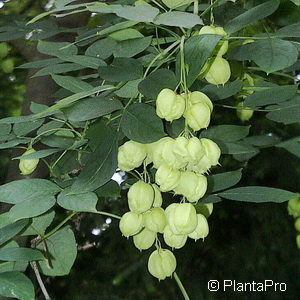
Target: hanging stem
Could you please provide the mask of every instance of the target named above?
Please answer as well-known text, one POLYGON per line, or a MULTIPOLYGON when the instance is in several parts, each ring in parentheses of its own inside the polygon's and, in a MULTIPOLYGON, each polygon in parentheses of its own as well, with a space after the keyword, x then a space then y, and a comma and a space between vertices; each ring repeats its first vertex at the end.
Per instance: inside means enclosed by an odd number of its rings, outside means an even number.
POLYGON ((220 0, 217 0, 215 1, 208 6, 200 15, 200 17, 202 17, 208 13, 220 0))
POLYGON ((178 286, 181 291, 182 294, 185 300, 190 300, 190 299, 181 281, 176 272, 174 272, 174 278, 178 286))
POLYGON ((193 13, 196 15, 198 15, 199 9, 199 2, 200 1, 196 0, 194 2, 194 8, 193 13))
POLYGON ((46 300, 51 300, 51 298, 48 293, 46 288, 43 282, 36 263, 34 260, 32 263, 31 261, 31 266, 34 271, 36 278, 43 294, 46 300))
POLYGON ((120 221, 121 217, 114 214, 109 213, 102 211, 93 212, 96 214, 107 216, 117 219, 119 219, 120 221))

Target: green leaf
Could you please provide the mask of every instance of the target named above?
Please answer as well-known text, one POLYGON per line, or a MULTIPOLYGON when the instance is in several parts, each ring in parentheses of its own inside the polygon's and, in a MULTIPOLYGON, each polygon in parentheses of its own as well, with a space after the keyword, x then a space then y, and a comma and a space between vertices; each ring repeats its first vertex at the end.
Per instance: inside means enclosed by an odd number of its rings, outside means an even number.
POLYGON ((68 193, 70 189, 66 189, 58 195, 57 202, 60 206, 68 210, 82 212, 96 212, 96 205, 98 201, 98 198, 96 194, 92 192, 68 195, 68 193))
POLYGON ((254 7, 250 9, 238 16, 228 22, 225 27, 225 31, 230 34, 236 32, 250 24, 251 24, 266 17, 270 15, 276 11, 279 5, 280 1, 278 0, 270 0, 254 7))
POLYGON ((93 87, 89 84, 77 78, 69 76, 53 75, 52 74, 52 79, 60 86, 74 93, 77 93, 87 91, 92 89, 93 87))
POLYGON ((203 23, 199 16, 195 14, 183 12, 175 11, 171 12, 167 12, 159 15, 155 18, 154 23, 154 24, 172 26, 178 27, 191 28, 195 26, 196 25, 203 25, 203 23))
POLYGON ((99 71, 100 75, 102 78, 111 82, 129 81, 141 78, 143 75, 143 68, 141 64, 135 59, 131 58, 115 58, 112 63, 108 66, 99 67, 99 71))
POLYGON ((248 96, 244 102, 244 105, 248 107, 263 106, 265 105, 279 103, 287 100, 291 98, 296 94, 298 87, 298 85, 294 84, 296 85, 289 85, 272 87, 261 91, 257 91, 249 96, 248 96))
POLYGON ((21 202, 16 204, 9 210, 8 215, 9 219, 13 222, 23 219, 34 217, 43 214, 55 205, 56 201, 55 197, 50 195, 43 195, 41 196, 37 196, 33 199, 26 201, 21 202))
POLYGON ((43 124, 44 120, 45 119, 40 119, 38 120, 23 122, 14 124, 13 129, 13 131, 16 135, 21 136, 25 136, 29 133, 40 127, 43 124))
MULTIPOLYGON (((8 261, 0 263, 0 273, 16 271, 23 272, 27 269, 28 265, 28 262, 24 261, 17 261, 19 262, 13 261, 8 261)), ((12 241, 8 242, 1 246, 1 249, 14 248, 19 247, 19 245, 14 240, 10 240, 12 241)))
POLYGON ((257 153, 257 150, 253 147, 244 142, 236 142, 234 143, 230 142, 227 142, 223 143, 218 143, 219 147, 220 146, 222 154, 229 154, 233 155, 242 154, 248 154, 253 153, 253 154, 257 153))
POLYGON ((120 197, 121 188, 119 184, 115 181, 113 180, 111 180, 96 190, 95 193, 100 197, 120 197))
POLYGON ((152 39, 151 35, 150 37, 146 37, 133 39, 125 40, 118 42, 114 50, 113 51, 113 55, 116 57, 132 57, 140 53, 150 46, 152 39))
POLYGON ((209 57, 211 57, 214 50, 218 42, 222 37, 219 35, 206 34, 208 35, 204 35, 194 36, 188 39, 184 46, 185 63, 188 67, 187 82, 189 88, 197 78, 199 76, 200 72, 204 65, 207 61, 209 57))
POLYGON ((32 261, 41 260, 45 259, 42 253, 38 250, 28 248, 24 248, 17 247, 13 248, 4 248, 0 249, 0 260, 5 261, 32 261))
POLYGON ((145 104, 133 104, 128 107, 124 112, 121 122, 121 127, 123 132, 128 138, 137 142, 144 143, 150 143, 156 141, 164 136, 165 134, 163 130, 163 124, 160 118, 156 115, 155 110, 152 106, 145 104))
MULTIPOLYGON (((300 22, 299 22, 292 24, 279 29, 279 30, 274 33, 273 35, 277 37, 283 37, 281 38, 290 37, 300 37, 300 22)), ((299 1, 300 4, 300 0, 296 0, 299 1)))
POLYGON ((0 186, 0 202, 14 204, 39 198, 42 196, 53 195, 57 194, 61 190, 58 186, 52 182, 44 179, 23 179, 21 180, 13 181, 6 184, 0 186))
POLYGON ((97 41, 87 48, 85 55, 89 56, 98 57, 102 59, 105 59, 112 55, 115 48, 116 48, 117 44, 117 43, 114 39, 110 38, 106 38, 97 41))
POLYGON ((286 150, 300 158, 300 137, 296 137, 296 138, 291 139, 278 144, 278 145, 275 146, 281 148, 287 149, 286 150))
POLYGON ((75 71, 83 69, 84 67, 78 64, 74 63, 59 63, 61 64, 56 64, 45 67, 35 73, 32 77, 33 78, 41 76, 56 74, 66 73, 71 71, 75 71))
POLYGON ((156 99, 158 94, 162 89, 167 88, 174 90, 178 84, 178 80, 176 79, 175 75, 171 70, 167 69, 160 69, 148 75, 143 81, 142 80, 138 87, 140 92, 141 93, 146 97, 152 99, 156 99))
POLYGON ((113 8, 113 12, 117 14, 120 17, 130 20, 140 22, 149 22, 153 21, 156 16, 158 15, 159 11, 160 10, 156 8, 151 6, 131 6, 125 5, 123 6, 119 5, 115 5, 113 8))
POLYGON ((92 119, 112 113, 112 112, 123 108, 122 104, 119 100, 109 99, 102 96, 98 96, 86 99, 77 103, 68 108, 64 109, 64 112, 68 119, 68 120, 76 122, 84 121, 92 119))
POLYGON ((110 127, 106 126, 105 124, 99 123, 96 133, 97 142, 96 146, 94 150, 89 156, 88 160, 84 168, 73 184, 71 190, 69 194, 74 194, 83 193, 94 190, 98 188, 110 180, 115 171, 117 167, 117 133, 113 131, 110 127))
POLYGON ((141 79, 136 79, 138 80, 129 81, 123 86, 119 89, 115 91, 115 94, 120 97, 125 98, 136 98, 138 95, 139 89, 138 91, 138 86, 141 81, 141 79))
MULTIPOLYGON (((42 125, 37 131, 37 135, 43 134, 41 135, 46 136, 47 136, 52 134, 59 130, 60 130, 60 128, 64 126, 64 122, 60 121, 56 121, 54 120, 52 121, 51 121, 42 125)), ((45 109, 44 107, 43 109, 39 111, 41 111, 45 109)))
POLYGON ((279 203, 287 201, 293 198, 299 197, 299 194, 293 193, 292 192, 280 189, 267 187, 257 186, 250 186, 246 187, 241 187, 233 189, 228 190, 217 194, 226 199, 239 201, 259 203, 270 202, 274 202, 279 203))
POLYGON ((279 143, 280 141, 280 140, 276 135, 272 134, 266 134, 264 135, 248 136, 245 140, 247 143, 257 147, 270 147, 275 145, 279 143))
POLYGON ((246 126, 226 125, 217 125, 219 126, 214 126, 210 127, 206 130, 201 133, 201 137, 203 137, 207 138, 224 142, 234 142, 242 139, 246 137, 249 133, 250 126, 246 126))
MULTIPOLYGON (((54 234, 49 237, 45 240, 48 250, 48 255, 49 261, 42 261, 38 262, 38 263, 43 274, 49 276, 63 276, 69 274, 77 255, 77 247, 75 238, 73 233, 69 226, 66 226, 58 231, 54 234)), ((44 244, 40 244, 36 247, 43 251, 44 249, 44 244)))
POLYGON ((298 51, 296 46, 291 42, 279 39, 271 38, 269 39, 259 40, 247 45, 250 52, 250 56, 253 61, 263 70, 268 73, 274 72, 283 69, 292 65, 297 61, 298 55, 298 51))
POLYGON ((295 5, 300 6, 300 0, 289 0, 292 1, 295 5))
POLYGON ((11 125, 9 124, 0 124, 0 136, 8 135, 10 133, 11 129, 11 125))
POLYGON ((52 222, 54 218, 55 214, 55 212, 54 210, 50 210, 45 213, 39 216, 35 217, 32 218, 31 221, 24 231, 23 230, 21 236, 34 235, 44 235, 45 231, 52 222))
POLYGON ((82 66, 86 68, 96 69, 100 66, 105 66, 106 64, 103 60, 97 57, 92 57, 81 55, 59 55, 59 58, 64 61, 75 63, 82 66))
POLYGON ((241 180, 242 176, 242 169, 238 169, 238 170, 212 175, 207 177, 208 181, 208 191, 206 192, 215 192, 226 189, 235 185, 241 180))
POLYGON ((102 85, 104 86, 99 86, 92 89, 91 90, 78 93, 74 94, 63 99, 59 101, 55 104, 48 108, 34 115, 34 117, 40 117, 46 114, 47 115, 51 114, 62 108, 63 108, 81 99, 97 93, 113 89, 115 87, 108 85, 102 85))
POLYGON ((300 103, 299 101, 300 97, 296 96, 291 100, 281 103, 277 105, 268 106, 267 109, 270 109, 275 110, 270 112, 265 116, 269 119, 273 121, 283 123, 287 125, 287 124, 291 124, 300 122, 300 103))
POLYGON ((242 83, 241 80, 237 79, 235 81, 226 83, 224 86, 220 85, 219 86, 210 84, 201 89, 201 92, 205 93, 212 101, 216 101, 225 99, 230 97, 236 94, 241 91, 242 87, 242 83))
POLYGON ((38 159, 42 158, 47 157, 55 153, 62 151, 62 149, 43 149, 45 150, 40 150, 29 154, 16 157, 13 158, 13 160, 18 159, 38 159))
POLYGON ((17 234, 28 224, 28 220, 21 220, 14 223, 10 224, 9 224, 1 228, 0 229, 0 245, 1 245, 6 242, 12 238, 17 234))
POLYGON ((40 68, 48 66, 55 64, 61 63, 62 61, 61 59, 57 58, 51 58, 47 59, 44 59, 36 61, 25 63, 17 67, 17 68, 24 69, 40 68))
POLYGON ((32 283, 23 273, 17 272, 7 272, 0 274, 0 293, 2 296, 15 298, 23 300, 34 300, 35 298, 34 287, 32 283))
POLYGON ((110 37, 115 40, 121 42, 119 41, 123 41, 131 39, 143 38, 144 37, 142 33, 141 34, 138 30, 131 28, 126 28, 128 29, 124 29, 113 32, 110 35, 109 33, 109 37, 110 37))
POLYGON ((51 56, 68 55, 76 55, 78 51, 77 47, 74 45, 70 43, 66 42, 55 42, 43 41, 39 41, 37 47, 38 51, 41 53, 46 54, 51 56))
POLYGON ((200 202, 198 203, 216 203, 221 202, 221 198, 215 195, 206 195, 198 201, 200 202))

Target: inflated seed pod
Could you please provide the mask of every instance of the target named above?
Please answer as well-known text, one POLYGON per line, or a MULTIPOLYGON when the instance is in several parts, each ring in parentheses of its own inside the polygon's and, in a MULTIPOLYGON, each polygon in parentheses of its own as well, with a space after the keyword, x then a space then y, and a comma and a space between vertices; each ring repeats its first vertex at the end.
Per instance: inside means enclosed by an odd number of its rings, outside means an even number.
POLYGON ((178 235, 173 233, 170 228, 169 225, 167 225, 164 230, 163 235, 164 240, 166 244, 170 247, 177 249, 178 249, 182 248, 185 244, 187 240, 187 235, 178 235))
POLYGON ((175 234, 179 234, 184 235, 188 234, 194 231, 197 225, 198 219, 197 221, 197 216, 196 211, 193 205, 189 203, 173 203, 167 207, 165 211, 166 213, 167 218, 167 222, 169 226, 171 231, 175 234))
POLYGON ((298 197, 296 198, 290 199, 288 202, 288 210, 289 214, 296 218, 296 217, 300 217, 300 197, 298 197))
POLYGON ((237 108, 236 113, 239 119, 244 122, 244 121, 248 121, 253 115, 254 111, 252 109, 245 107, 244 106, 244 102, 242 101, 237 104, 238 110, 237 108))
POLYGON ((208 105, 204 103, 198 103, 192 105, 186 109, 184 113, 184 117, 189 127, 193 129, 195 131, 197 131, 201 129, 206 128, 209 126, 211 115, 211 111, 208 105))
POLYGON ((121 170, 125 171, 129 171, 140 166, 146 157, 146 146, 143 144, 138 143, 133 141, 128 141, 118 148, 118 166, 121 170))
POLYGON ((208 71, 205 71, 205 79, 210 83, 216 85, 223 85, 230 79, 231 73, 230 66, 227 60, 221 57, 218 56, 213 59, 213 61, 210 65, 208 71))
POLYGON ((160 186, 160 190, 163 192, 169 191, 174 189, 178 184, 180 177, 180 171, 176 169, 173 169, 166 165, 161 165, 157 170, 155 177, 156 183, 160 186))
POLYGON ((188 159, 190 163, 196 163, 200 161, 201 159, 205 154, 204 148, 200 140, 196 137, 191 137, 193 138, 188 139, 187 147, 188 153, 188 159))
POLYGON ((154 192, 154 198, 153 207, 160 207, 162 204, 162 199, 163 201, 162 197, 159 187, 155 184, 151 184, 152 188, 153 186, 154 192))
POLYGON ((139 180, 130 187, 128 193, 128 202, 129 208, 130 210, 135 212, 140 213, 144 212, 151 208, 154 202, 154 198, 155 194, 154 189, 151 185, 151 184, 146 183, 143 181, 139 180))
POLYGON ((300 218, 297 218, 295 222, 295 229, 300 232, 300 218))
MULTIPOLYGON (((20 158, 19 165, 19 169, 22 175, 29 175, 37 168, 39 161, 39 159, 24 159, 20 158)), ((29 149, 25 151, 22 155, 23 156, 29 155, 30 154, 35 152, 37 151, 33 148, 29 148, 29 149)))
POLYGON ((171 277, 174 272, 176 268, 176 259, 173 253, 167 249, 163 249, 159 249, 154 251, 150 256, 148 262, 148 269, 151 275, 159 279, 159 280, 163 280, 167 277, 171 277))
POLYGON ((122 217, 119 223, 119 227, 122 234, 126 237, 132 236, 138 233, 142 228, 143 222, 143 218, 142 214, 140 214, 133 212, 126 212, 122 217))
POLYGON ((143 218, 144 226, 148 229, 152 231, 161 233, 163 232, 166 225, 166 217, 165 212, 163 209, 159 207, 155 207, 147 211, 143 214, 143 218))
POLYGON ((217 144, 211 140, 206 138, 201 138, 200 140, 204 148, 205 154, 205 155, 209 160, 212 166, 214 166, 218 164, 219 159, 221 155, 221 151, 217 144))
POLYGON ((183 171, 185 172, 181 172, 179 183, 175 189, 175 192, 182 195, 190 202, 196 202, 202 198, 205 194, 207 189, 207 180, 205 176, 201 175, 197 175, 196 173, 189 171, 183 171))
POLYGON ((140 250, 144 250, 148 249, 154 244, 156 237, 156 233, 146 228, 145 227, 142 231, 137 234, 133 236, 133 241, 136 248, 140 250))
POLYGON ((207 220, 202 214, 197 214, 198 221, 197 225, 195 229, 192 233, 188 234, 189 237, 195 240, 202 239, 204 239, 209 233, 209 228, 207 220))
POLYGON ((194 91, 189 94, 189 101, 187 101, 191 104, 204 103, 208 105, 211 111, 213 110, 213 104, 207 95, 203 93, 198 91, 194 91))

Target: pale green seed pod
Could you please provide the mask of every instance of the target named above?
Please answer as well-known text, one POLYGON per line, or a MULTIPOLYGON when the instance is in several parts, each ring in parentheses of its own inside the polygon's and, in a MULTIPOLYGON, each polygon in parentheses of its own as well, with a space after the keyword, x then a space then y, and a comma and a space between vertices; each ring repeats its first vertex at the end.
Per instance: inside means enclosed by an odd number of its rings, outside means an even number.
POLYGON ((153 207, 161 207, 163 199, 162 200, 162 195, 159 188, 156 184, 151 184, 152 188, 153 186, 154 192, 154 198, 153 207))
POLYGON ((188 152, 188 160, 193 163, 195 162, 199 162, 201 159, 205 154, 204 148, 202 144, 198 138, 197 137, 193 137, 188 140, 187 148, 188 152))
POLYGON ((165 144, 166 144, 173 139, 169 137, 165 137, 163 138, 162 138, 158 141, 154 143, 150 144, 148 144, 151 148, 149 149, 152 149, 151 158, 153 162, 153 166, 156 168, 165 163, 164 160, 163 155, 163 151, 165 144))
POLYGON ((195 230, 192 233, 188 234, 189 237, 195 240, 201 239, 200 238, 204 240, 204 239, 209 233, 209 228, 207 220, 202 214, 198 214, 197 216, 198 220, 197 226, 195 230))
POLYGON ((157 170, 155 177, 156 183, 160 186, 160 190, 163 192, 169 191, 174 189, 178 184, 180 177, 180 171, 169 167, 166 165, 161 165, 157 170))
POLYGON ((200 140, 204 148, 205 154, 205 155, 209 160, 212 166, 216 166, 218 163, 219 159, 221 155, 221 151, 217 144, 211 140, 206 138, 201 138, 200 140))
POLYGON ((173 147, 173 153, 176 155, 177 159, 185 163, 188 162, 189 157, 188 148, 187 150, 188 141, 190 141, 186 138, 182 136, 175 138, 175 141, 173 147))
POLYGON ((211 115, 211 111, 208 105, 204 103, 198 103, 191 106, 184 112, 184 116, 189 127, 193 129, 195 131, 197 131, 201 129, 206 128, 209 126, 211 115))
POLYGON ((198 174, 202 174, 207 173, 212 166, 211 162, 205 154, 198 163, 194 164, 193 163, 189 164, 188 163, 187 170, 188 170, 192 171, 198 174))
POLYGON ((122 234, 126 237, 132 236, 138 233, 142 228, 143 222, 143 218, 142 214, 140 214, 133 212, 126 212, 122 217, 119 223, 119 227, 122 234))
POLYGON ((300 248, 300 233, 298 236, 297 234, 296 241, 296 243, 299 250, 300 248))
MULTIPOLYGON (((227 36, 227 34, 222 27, 212 26, 203 26, 199 32, 199 35, 208 34, 215 34, 223 36, 227 36)), ((219 41, 219 42, 216 48, 217 48, 217 56, 223 56, 228 50, 228 41, 219 41)))
POLYGON ((240 109, 244 107, 244 102, 242 101, 238 103, 237 106, 239 109, 237 109, 236 112, 237 115, 240 120, 244 122, 245 121, 247 121, 253 116, 254 112, 252 109, 248 108, 240 109))
POLYGON ((118 148, 118 166, 121 170, 125 171, 129 171, 140 166, 146 157, 146 148, 144 144, 142 144, 132 141, 128 141, 118 148))
POLYGON ((0 43, 0 58, 3 58, 7 56, 9 52, 10 49, 8 44, 4 42, 2 43, 0 43))
POLYGON ((178 234, 185 235, 190 233, 194 231, 197 225, 197 216, 196 211, 193 205, 189 203, 173 203, 167 207, 165 211, 167 218, 167 222, 170 227, 170 229, 174 234, 178 234))
POLYGON ((1 64, 2 71, 5 73, 12 73, 14 69, 14 60, 10 58, 6 58, 8 59, 4 59, 1 64))
POLYGON ((224 85, 230 78, 231 74, 230 66, 227 60, 221 57, 217 56, 218 57, 215 57, 213 61, 205 75, 205 79, 210 83, 216 85, 220 85, 220 84, 224 85))
POLYGON ((164 143, 161 144, 161 156, 163 160, 163 163, 167 165, 172 168, 178 169, 183 168, 186 164, 186 162, 178 159, 173 150, 174 150, 174 148, 175 140, 171 138, 167 138, 169 139, 165 139, 164 143))
POLYGON ((194 92, 189 93, 189 97, 188 99, 190 104, 204 103, 208 105, 211 111, 213 110, 213 104, 209 98, 208 96, 203 93, 198 91, 194 91, 194 92))
POLYGON ((295 229, 300 232, 300 218, 297 218, 295 222, 295 229))
POLYGON ((175 188, 175 192, 184 196, 190 202, 196 202, 202 198, 205 194, 207 189, 207 181, 206 177, 202 175, 198 175, 193 172, 189 171, 183 171, 185 172, 181 172, 181 174, 178 186, 175 188))
POLYGON ((154 244, 156 237, 156 233, 146 228, 144 228, 141 232, 133 236, 133 241, 136 248, 140 250, 144 250, 148 249, 154 244))
POLYGON ((154 201, 154 197, 155 195, 153 187, 151 185, 140 180, 135 183, 129 188, 128 195, 128 201, 129 209, 134 212, 139 213, 145 212, 146 211, 152 207, 154 201))
POLYGON ((192 3, 195 0, 162 0, 162 1, 167 7, 171 9, 175 9, 176 8, 184 5, 188 5, 192 3))
POLYGON ((177 235, 172 232, 168 224, 164 229, 163 236, 165 242, 168 246, 173 248, 178 249, 182 248, 185 244, 187 240, 187 235, 177 235))
POLYGON ((175 270, 177 265, 175 256, 172 252, 166 249, 158 249, 153 252, 150 256, 148 262, 148 269, 151 275, 159 279, 159 280, 163 280, 167 277, 171 277, 175 270))
POLYGON ((181 117, 183 114, 185 107, 185 101, 182 97, 178 95, 173 91, 169 89, 164 89, 158 94, 156 102, 156 112, 159 117, 168 121, 172 121, 181 117))
POLYGON ((299 217, 300 217, 300 197, 298 197, 296 198, 290 199, 288 202, 288 210, 289 214, 296 218, 299 217))
MULTIPOLYGON (((29 175, 37 168, 39 161, 39 159, 24 159, 20 158, 19 165, 19 170, 20 170, 22 175, 29 175)), ((22 156, 28 155, 32 153, 36 152, 35 149, 31 148, 30 147, 27 151, 22 154, 22 156)))
POLYGON ((148 229, 152 231, 161 233, 163 232, 166 225, 166 217, 165 212, 162 208, 158 207, 155 207, 145 212, 143 215, 144 226, 148 229))

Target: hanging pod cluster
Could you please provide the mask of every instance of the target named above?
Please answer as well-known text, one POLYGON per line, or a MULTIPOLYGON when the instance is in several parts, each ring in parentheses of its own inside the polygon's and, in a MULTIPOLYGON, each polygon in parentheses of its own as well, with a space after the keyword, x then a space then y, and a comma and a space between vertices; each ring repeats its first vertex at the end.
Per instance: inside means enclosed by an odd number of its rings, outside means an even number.
MULTIPOLYGON (((229 80, 231 75, 231 71, 230 66, 228 62, 223 56, 228 50, 228 40, 221 40, 217 45, 214 56, 207 61, 200 73, 200 76, 205 78, 209 83, 216 85, 225 84, 229 80)), ((203 26, 199 32, 199 35, 204 35, 209 34, 220 35, 227 38, 227 34, 222 27, 216 26, 203 26)))
MULTIPOLYGON (((208 138, 198 138, 190 129, 197 131, 208 127, 213 106, 212 102, 204 93, 197 91, 178 94, 170 89, 163 89, 159 94, 156 101, 156 112, 159 117, 168 121, 172 121, 181 117, 185 118, 186 128, 177 138, 164 137, 157 141, 149 144, 143 144, 129 140, 119 147, 118 156, 118 165, 121 170, 129 172, 143 165, 143 176, 128 189, 128 201, 129 211, 122 216, 119 224, 120 230, 124 236, 128 238, 132 236, 134 244, 139 250, 145 250, 155 245, 157 249, 149 257, 148 266, 149 272, 160 280, 172 275, 176 267, 176 258, 170 250, 163 249, 157 235, 162 233, 164 243, 173 249, 178 249, 184 246, 188 238, 196 240, 205 238, 209 232, 208 222, 204 214, 197 212, 196 207, 197 202, 205 195, 207 188, 207 180, 206 175, 211 167, 218 164, 221 152, 217 144, 208 138), (181 195, 183 200, 179 203, 173 203, 162 209, 163 201, 161 192, 171 192, 176 195, 181 195), (155 178, 155 183, 151 183, 150 176, 147 171, 148 166, 156 169, 155 178)), ((214 206, 210 204, 203 204, 210 215, 214 206)))
POLYGON ((292 215, 295 219, 295 228, 297 232, 296 241, 297 246, 300 250, 300 197, 296 198, 294 198, 289 200, 288 205, 288 211, 290 215, 292 215))

